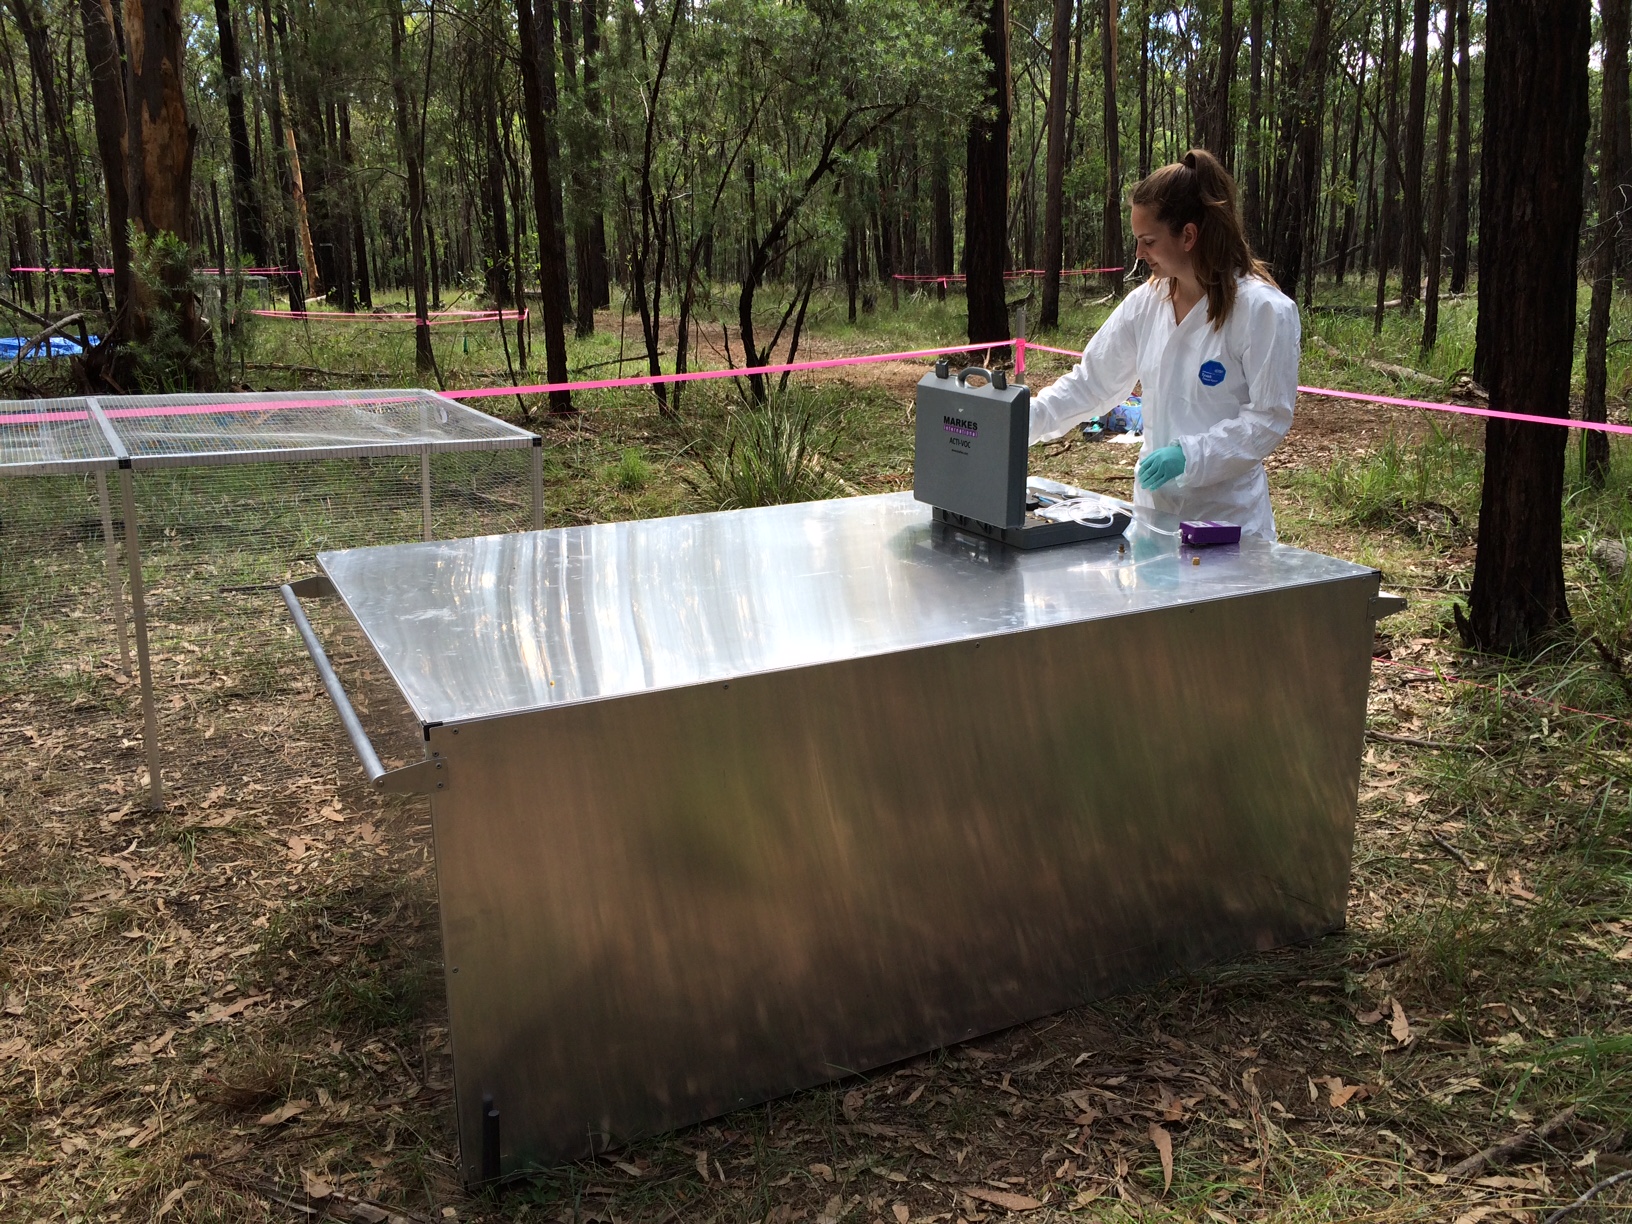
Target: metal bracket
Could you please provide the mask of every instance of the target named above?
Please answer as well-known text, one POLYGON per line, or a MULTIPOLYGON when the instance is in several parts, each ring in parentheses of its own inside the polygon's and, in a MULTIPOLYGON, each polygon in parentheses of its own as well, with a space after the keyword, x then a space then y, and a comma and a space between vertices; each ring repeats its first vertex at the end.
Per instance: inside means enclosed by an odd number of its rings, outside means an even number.
POLYGON ((1404 597, 1391 593, 1381 591, 1369 600, 1369 617, 1373 622, 1407 609, 1408 603, 1404 597))
POLYGON ((431 758, 417 763, 384 772, 374 779, 375 789, 400 794, 430 794, 447 789, 448 773, 445 760, 441 758, 431 758))
POLYGON ((288 583, 290 589, 298 598, 320 598, 333 597, 336 593, 336 589, 332 581, 325 575, 314 575, 288 583))

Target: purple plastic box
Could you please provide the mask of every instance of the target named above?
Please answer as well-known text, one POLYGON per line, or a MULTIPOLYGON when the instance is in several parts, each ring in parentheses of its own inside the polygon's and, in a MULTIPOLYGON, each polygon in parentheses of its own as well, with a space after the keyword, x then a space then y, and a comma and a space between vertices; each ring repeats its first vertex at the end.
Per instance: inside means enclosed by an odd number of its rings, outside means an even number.
POLYGON ((1181 542, 1186 545, 1201 546, 1239 543, 1241 536, 1241 527, 1236 524, 1214 521, 1185 521, 1180 524, 1181 542))

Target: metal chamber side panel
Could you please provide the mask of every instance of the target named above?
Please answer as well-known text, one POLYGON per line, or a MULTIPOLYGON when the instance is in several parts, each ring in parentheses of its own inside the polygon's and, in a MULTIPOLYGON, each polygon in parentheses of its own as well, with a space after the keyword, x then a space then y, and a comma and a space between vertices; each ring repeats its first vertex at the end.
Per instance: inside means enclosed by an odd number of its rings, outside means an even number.
POLYGON ((1176 969, 1320 935, 1343 926, 1362 743, 1375 575, 1345 580, 433 729, 431 747, 451 759, 453 787, 432 800, 465 1177, 479 1174, 481 1098, 490 1093, 501 1112, 503 1170, 568 1159, 1065 1008, 1176 969))

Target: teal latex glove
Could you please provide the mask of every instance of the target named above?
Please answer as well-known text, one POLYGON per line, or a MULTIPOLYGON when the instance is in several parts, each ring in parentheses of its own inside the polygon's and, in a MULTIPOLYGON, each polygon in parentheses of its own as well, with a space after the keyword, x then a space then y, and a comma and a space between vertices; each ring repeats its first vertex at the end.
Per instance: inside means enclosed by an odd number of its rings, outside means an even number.
POLYGON ((1137 477, 1139 485, 1146 490, 1158 489, 1182 474, 1185 468, 1185 458, 1182 448, 1175 443, 1156 450, 1142 459, 1137 466, 1137 477))

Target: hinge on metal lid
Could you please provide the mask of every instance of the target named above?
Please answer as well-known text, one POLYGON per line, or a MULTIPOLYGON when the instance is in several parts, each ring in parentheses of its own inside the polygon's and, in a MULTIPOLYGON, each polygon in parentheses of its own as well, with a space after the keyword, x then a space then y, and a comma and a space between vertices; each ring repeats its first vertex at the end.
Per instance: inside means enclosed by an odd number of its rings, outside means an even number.
POLYGON ((1407 601, 1404 597, 1391 593, 1381 591, 1369 600, 1369 617, 1374 621, 1378 620, 1406 609, 1408 605, 1407 601))
POLYGON ((414 764, 387 771, 374 780, 376 789, 399 794, 430 794, 447 788, 448 776, 445 758, 432 758, 414 764))
POLYGON ((326 575, 314 575, 291 582, 289 586, 295 595, 302 598, 311 597, 318 598, 331 597, 336 594, 336 587, 326 575))

